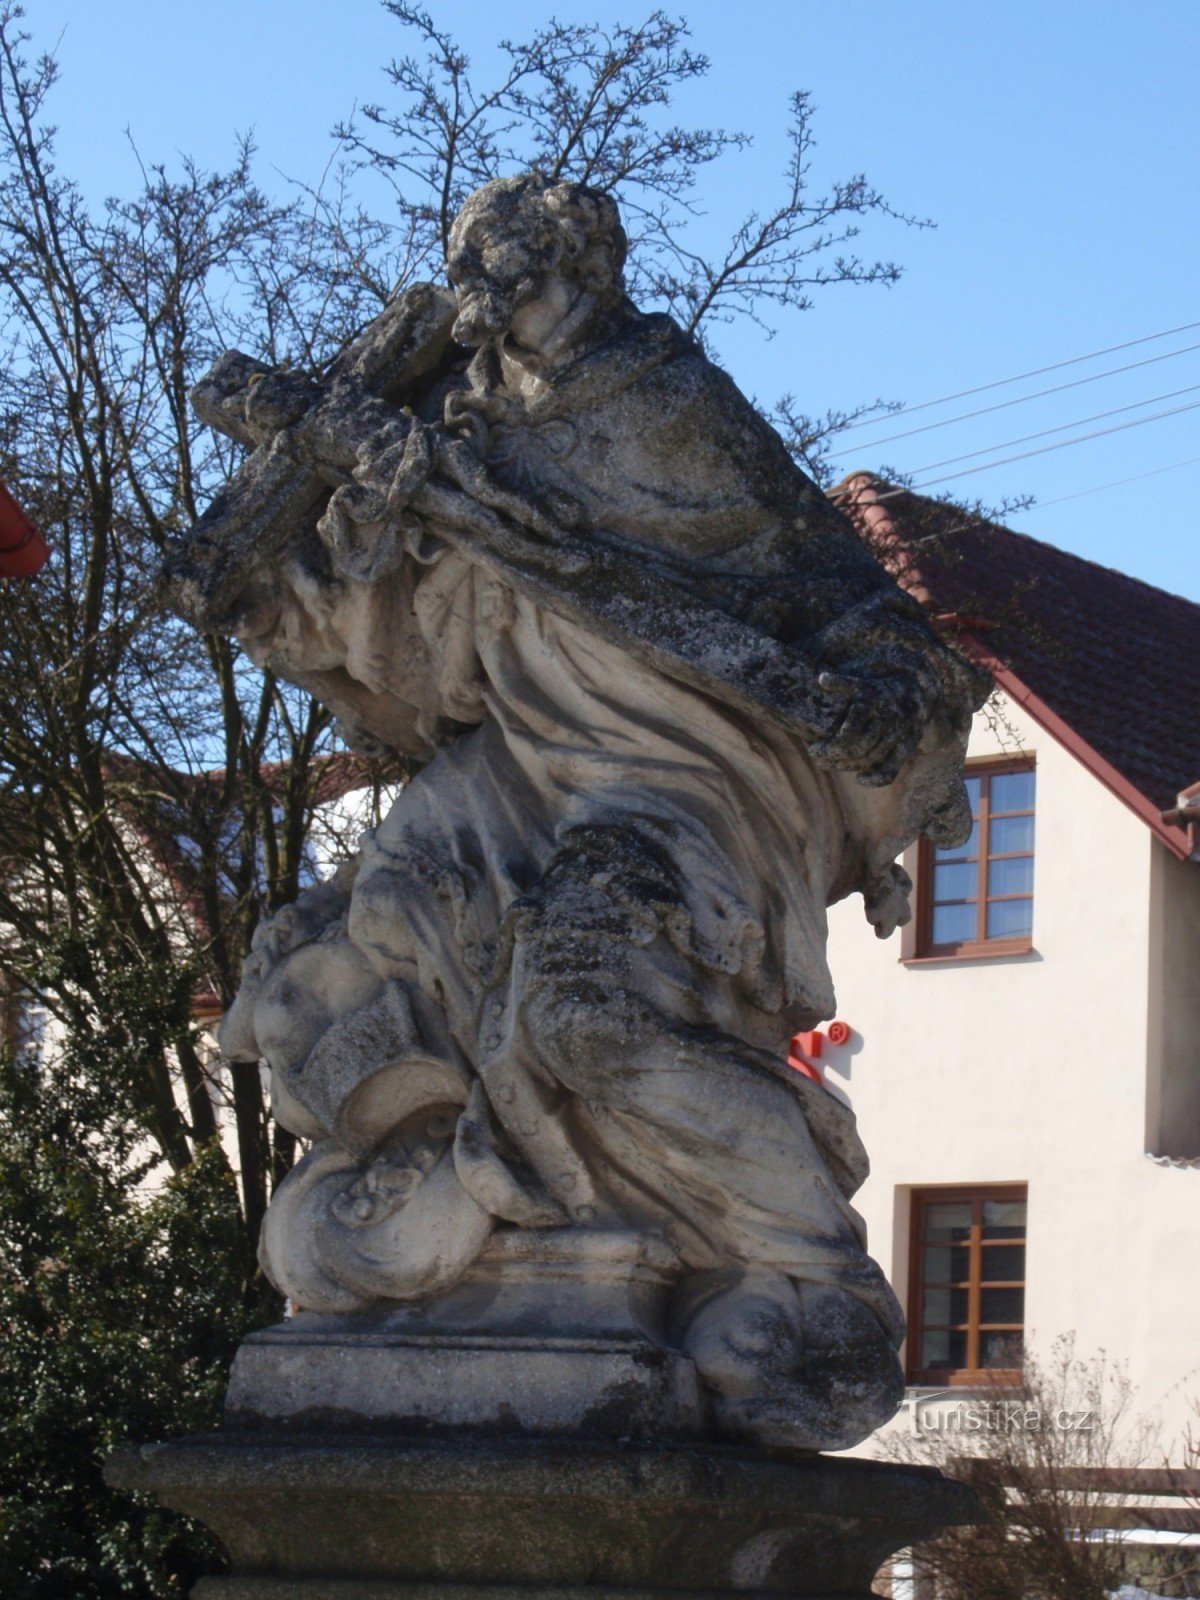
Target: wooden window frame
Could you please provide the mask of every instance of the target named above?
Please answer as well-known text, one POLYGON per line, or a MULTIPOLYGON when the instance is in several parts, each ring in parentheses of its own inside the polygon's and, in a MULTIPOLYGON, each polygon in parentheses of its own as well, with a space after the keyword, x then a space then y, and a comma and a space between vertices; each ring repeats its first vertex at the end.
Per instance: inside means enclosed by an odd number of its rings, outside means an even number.
MULTIPOLYGON (((1021 1368, 985 1368, 979 1366, 980 1334, 985 1331, 1013 1331, 1024 1335, 1027 1319, 1018 1324, 983 1324, 981 1316, 981 1287, 1019 1287, 1025 1290, 1028 1281, 1027 1256, 1023 1280, 988 1280, 983 1278, 983 1260, 986 1247, 982 1240, 982 1209, 984 1201, 1023 1201, 1028 1205, 1028 1185, 1023 1183, 983 1185, 914 1187, 911 1193, 906 1379, 910 1385, 924 1387, 984 1387, 1020 1382, 1021 1368), (969 1249, 968 1282, 951 1286, 968 1288, 967 1323, 948 1325, 954 1330, 967 1332, 967 1365, 961 1368, 921 1368, 920 1363, 925 1326, 923 1322, 925 1231, 925 1208, 931 1204, 970 1201, 973 1205, 969 1249)), ((1020 1243, 1027 1251, 1028 1223, 1022 1240, 1004 1240, 1005 1245, 1020 1243)))
POLYGON ((983 758, 967 761, 965 776, 985 779, 981 787, 975 888, 977 909, 976 938, 955 943, 934 944, 932 932, 934 903, 933 893, 936 846, 927 837, 920 840, 917 857, 915 934, 914 949, 903 960, 948 961, 1029 954, 1033 948, 1032 933, 1016 936, 988 938, 986 934, 987 906, 1006 899, 1034 899, 1033 895, 987 897, 987 871, 991 861, 1030 856, 1036 864, 1036 785, 1034 805, 1029 811, 1003 814, 1035 817, 1035 833, 1033 851, 995 855, 989 852, 990 828, 990 779, 1013 772, 1037 772, 1034 757, 983 758))

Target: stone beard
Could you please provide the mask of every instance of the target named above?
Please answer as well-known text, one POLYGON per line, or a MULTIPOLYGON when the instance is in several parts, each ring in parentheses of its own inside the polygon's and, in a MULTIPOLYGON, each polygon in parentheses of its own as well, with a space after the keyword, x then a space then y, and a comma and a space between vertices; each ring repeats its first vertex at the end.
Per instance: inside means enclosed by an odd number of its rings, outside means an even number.
POLYGON ((858 890, 881 935, 908 914, 896 855, 924 831, 945 842, 965 834, 961 762, 978 676, 941 644, 726 376, 668 319, 634 310, 621 289, 624 236, 611 200, 533 175, 487 185, 456 220, 447 266, 456 299, 430 288, 397 303, 329 387, 221 363, 197 394, 201 413, 258 448, 235 491, 208 514, 173 562, 177 604, 202 625, 235 631, 255 659, 324 699, 356 739, 428 761, 338 874, 260 927, 221 1040, 227 1054, 270 1064, 275 1115, 313 1145, 272 1199, 260 1254, 273 1283, 307 1310, 348 1315, 385 1303, 433 1303, 450 1292, 497 1234, 650 1235, 669 1252, 673 1290, 660 1337, 696 1363, 717 1432, 809 1448, 846 1447, 886 1420, 900 1402, 902 1317, 849 1202, 868 1167, 848 1109, 782 1064, 786 1038, 834 1013, 825 953, 827 904, 858 890), (262 536, 267 481, 289 485, 286 515, 262 536))

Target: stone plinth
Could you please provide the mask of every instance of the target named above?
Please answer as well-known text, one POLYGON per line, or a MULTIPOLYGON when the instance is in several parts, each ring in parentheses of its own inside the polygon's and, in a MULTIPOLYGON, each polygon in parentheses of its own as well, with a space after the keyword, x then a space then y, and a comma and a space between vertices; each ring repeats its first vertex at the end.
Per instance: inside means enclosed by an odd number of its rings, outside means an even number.
POLYGON ((644 1440, 703 1438, 708 1430, 708 1405, 692 1361, 665 1346, 661 1337, 667 1297, 679 1273, 675 1256, 659 1239, 631 1232, 507 1231, 497 1234, 455 1287, 436 1300, 347 1317, 307 1313, 247 1338, 235 1360, 226 1401, 226 1423, 238 1428, 378 1428, 419 1434, 438 1429, 644 1440))
POLYGON ((117 1453, 107 1473, 114 1486, 148 1491, 215 1530, 231 1555, 233 1575, 202 1580, 193 1600, 518 1600, 598 1600, 602 1597, 777 1595, 866 1600, 875 1571, 891 1553, 948 1525, 971 1521, 974 1503, 969 1491, 929 1470, 818 1456, 774 1459, 735 1447, 595 1445, 578 1440, 479 1438, 456 1434, 417 1440, 379 1435, 271 1435, 227 1432, 117 1453))

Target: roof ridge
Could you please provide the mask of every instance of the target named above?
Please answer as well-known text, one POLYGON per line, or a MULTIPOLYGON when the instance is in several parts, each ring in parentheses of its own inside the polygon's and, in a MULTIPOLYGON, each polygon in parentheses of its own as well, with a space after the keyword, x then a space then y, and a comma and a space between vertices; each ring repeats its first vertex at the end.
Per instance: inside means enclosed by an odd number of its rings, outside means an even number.
POLYGON ((867 500, 865 504, 876 504, 886 511, 888 503, 879 497, 879 491, 890 492, 898 499, 902 495, 920 503, 969 518, 976 531, 991 530, 1034 545, 1072 562, 1076 562, 1153 594, 1179 603, 1200 614, 1200 602, 1088 557, 1066 549, 1028 532, 1010 527, 951 499, 943 500, 927 495, 907 485, 894 483, 868 470, 860 469, 847 474, 827 492, 836 505, 838 495, 850 497, 866 483, 877 496, 874 502, 867 500))

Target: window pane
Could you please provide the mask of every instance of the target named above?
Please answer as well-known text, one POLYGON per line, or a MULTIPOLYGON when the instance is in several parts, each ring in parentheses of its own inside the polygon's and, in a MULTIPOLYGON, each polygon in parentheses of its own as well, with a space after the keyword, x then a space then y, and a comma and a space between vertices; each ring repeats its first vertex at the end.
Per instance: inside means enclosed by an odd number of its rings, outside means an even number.
POLYGON ((1032 851, 1034 846, 1034 817, 1030 816, 996 817, 991 820, 989 831, 989 854, 994 855, 1032 851))
POLYGON ((983 1368, 994 1369, 1012 1369, 1020 1367, 1023 1354, 1023 1335, 1019 1332, 990 1331, 980 1335, 980 1363, 983 1368))
POLYGON ((926 1249, 924 1255, 924 1280, 931 1284, 967 1281, 969 1270, 969 1254, 966 1246, 935 1245, 926 1249))
POLYGON ((933 887, 935 901, 962 900, 974 900, 976 893, 978 868, 974 861, 950 865, 935 865, 933 887))
POLYGON ((1034 806, 1035 776, 1033 770, 994 775, 991 780, 989 799, 990 808, 993 813, 1012 811, 1032 810, 1034 806))
POLYGON ((924 1294, 922 1304, 922 1322, 934 1324, 947 1324, 952 1320, 949 1314, 949 1296, 951 1291, 947 1288, 929 1290, 924 1294))
POLYGON ((925 1330, 921 1336, 922 1369, 946 1368, 952 1369, 964 1367, 966 1359, 966 1333, 961 1331, 943 1330, 925 1330))
POLYGON ((946 1364, 948 1360, 951 1335, 949 1330, 932 1330, 923 1332, 921 1340, 921 1366, 926 1367, 946 1364))
POLYGON ((972 1205, 970 1201, 956 1202, 931 1202, 925 1209, 925 1237, 929 1243, 947 1241, 958 1242, 969 1238, 972 1217, 972 1205))
POLYGON ((1032 935, 1032 899, 1016 899, 990 903, 987 909, 986 936, 990 939, 1016 937, 1032 935))
POLYGON ((982 782, 981 777, 966 777, 965 785, 973 816, 977 816, 979 810, 982 782))
POLYGON ((993 1323, 1022 1323, 1024 1314, 1024 1288, 986 1288, 981 1291, 980 1321, 984 1324, 993 1323))
POLYGON ((988 866, 988 893, 993 896, 1006 895, 1031 895, 1033 891, 1033 856, 1027 856, 993 861, 988 866))
MULTIPOLYGON (((922 1325, 959 1324, 966 1323, 968 1316, 968 1291, 964 1288, 934 1288, 926 1290, 923 1298, 922 1325)), ((1013 1321, 1021 1319, 1010 1317, 991 1319, 998 1321, 1013 1321)), ((1010 1291, 996 1291, 1002 1293, 1010 1291)))
POLYGON ((934 906, 932 917, 932 942, 936 945, 960 943, 975 938, 977 913, 974 904, 934 906))
POLYGON ((937 848, 934 856, 935 862, 956 861, 977 856, 978 850, 978 824, 976 823, 972 828, 969 838, 963 845, 949 848, 937 848))
POLYGON ((984 1200, 982 1210, 982 1236, 984 1240, 1024 1238, 1027 1220, 1027 1201, 1022 1198, 1009 1200, 990 1199, 984 1200))
POLYGON ((989 1246, 982 1251, 981 1277, 983 1282, 1023 1282, 1025 1273, 1025 1249, 1023 1244, 989 1246))

